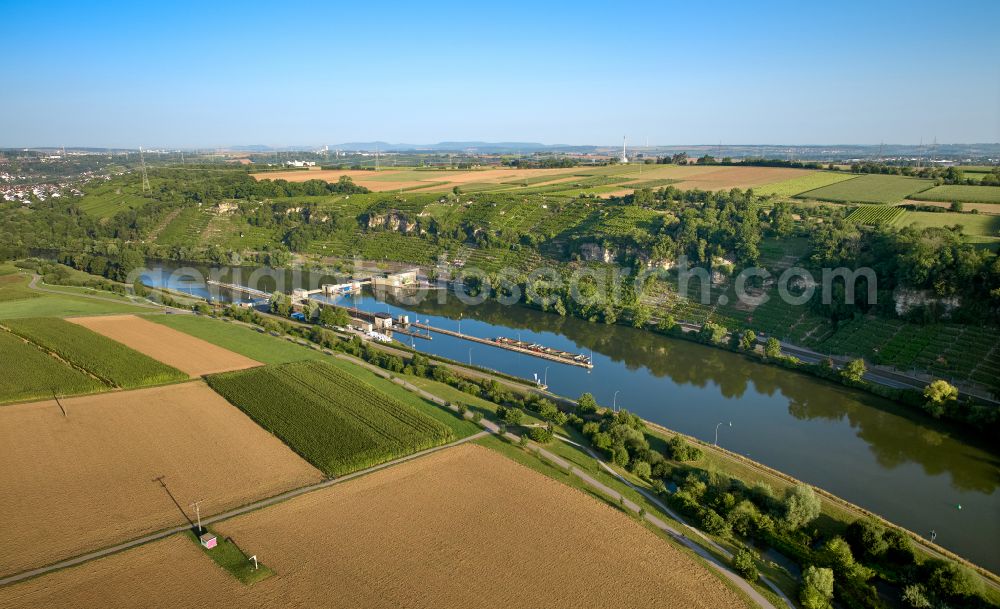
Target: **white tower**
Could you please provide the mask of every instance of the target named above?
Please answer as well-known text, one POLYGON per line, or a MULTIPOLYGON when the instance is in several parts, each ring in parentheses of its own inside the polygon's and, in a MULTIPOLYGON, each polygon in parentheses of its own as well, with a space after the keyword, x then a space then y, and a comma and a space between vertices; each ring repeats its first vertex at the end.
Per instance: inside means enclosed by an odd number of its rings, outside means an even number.
POLYGON ((626 136, 623 136, 623 147, 620 162, 624 164, 624 163, 628 163, 628 158, 626 152, 626 136))

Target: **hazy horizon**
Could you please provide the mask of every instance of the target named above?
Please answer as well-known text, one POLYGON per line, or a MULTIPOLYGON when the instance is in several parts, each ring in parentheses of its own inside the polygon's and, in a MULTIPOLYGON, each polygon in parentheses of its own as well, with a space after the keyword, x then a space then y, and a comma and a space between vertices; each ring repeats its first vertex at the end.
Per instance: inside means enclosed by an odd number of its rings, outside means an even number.
POLYGON ((991 60, 1000 55, 1000 38, 991 30, 1000 17, 1000 3, 981 2, 942 14, 933 3, 840 4, 833 8, 788 4, 715 6, 709 19, 696 5, 631 4, 615 9, 599 4, 471 6, 456 4, 382 6, 378 8, 310 6, 308 12, 280 11, 263 4, 145 6, 127 3, 87 6, 59 2, 0 6, 9 59, 0 69, 7 93, 0 101, 0 147, 220 148, 261 144, 279 147, 377 141, 422 144, 443 141, 533 142, 570 145, 616 145, 625 133, 633 146, 654 145, 877 145, 882 142, 1000 143, 1000 68, 991 60))

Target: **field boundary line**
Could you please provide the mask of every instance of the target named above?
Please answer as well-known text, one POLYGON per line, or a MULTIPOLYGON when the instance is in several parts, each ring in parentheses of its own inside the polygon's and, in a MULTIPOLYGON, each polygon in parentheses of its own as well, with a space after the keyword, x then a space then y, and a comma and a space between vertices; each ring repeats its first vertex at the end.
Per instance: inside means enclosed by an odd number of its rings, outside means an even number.
MULTIPOLYGON (((208 517, 202 517, 202 526, 214 524, 241 515, 278 504, 305 494, 317 491, 443 450, 488 436, 490 432, 485 430, 449 443, 433 447, 355 472, 288 491, 266 498, 208 517)), ((149 543, 154 542, 191 529, 189 525, 180 525, 152 533, 109 547, 96 550, 41 567, 0 578, 0 587, 16 583, 115 554, 149 543)))

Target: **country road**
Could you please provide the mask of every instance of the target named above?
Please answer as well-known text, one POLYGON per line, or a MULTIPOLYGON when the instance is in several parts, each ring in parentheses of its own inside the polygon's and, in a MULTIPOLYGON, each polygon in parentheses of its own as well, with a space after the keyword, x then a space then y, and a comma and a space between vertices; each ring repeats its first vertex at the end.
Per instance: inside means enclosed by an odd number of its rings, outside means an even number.
MULTIPOLYGON (((489 431, 480 432, 444 445, 435 447, 353 473, 289 491, 271 497, 256 501, 234 509, 201 519, 203 527, 252 511, 277 504, 310 492, 322 489, 442 450, 487 436, 489 431)), ((104 557, 171 536, 192 529, 188 523, 146 535, 117 545, 87 553, 48 565, 2 578, 0 578, 0 586, 11 584, 28 579, 104 557)))
MULTIPOLYGON (((445 449, 484 437, 489 434, 500 434, 500 426, 483 418, 480 422, 484 430, 453 442, 429 449, 347 475, 331 479, 289 491, 202 519, 203 525, 210 525, 252 511, 263 508, 318 490, 322 489, 445 449)), ((104 557, 189 530, 190 524, 183 524, 143 536, 117 545, 87 553, 0 579, 0 586, 11 584, 104 557)), ((646 512, 645 519, 702 557, 710 567, 716 570, 744 592, 758 605, 764 609, 778 609, 745 580, 684 534, 657 516, 646 512)), ((538 446, 539 456, 570 472, 591 488, 603 495, 619 502, 628 510, 638 513, 641 507, 614 490, 542 447, 538 446)), ((346 354, 336 353, 335 357, 361 366, 441 406, 457 411, 457 407, 438 397, 378 367, 346 354)), ((508 431, 504 437, 515 443, 520 441, 520 437, 508 431)))

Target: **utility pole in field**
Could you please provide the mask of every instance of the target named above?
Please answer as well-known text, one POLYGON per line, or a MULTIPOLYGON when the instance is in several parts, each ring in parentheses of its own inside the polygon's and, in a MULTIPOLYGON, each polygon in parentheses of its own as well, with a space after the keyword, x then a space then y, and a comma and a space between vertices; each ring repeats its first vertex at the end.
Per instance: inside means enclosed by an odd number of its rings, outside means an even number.
POLYGON ((197 529, 199 536, 203 531, 201 524, 200 513, 200 503, 204 500, 199 500, 191 503, 190 505, 195 508, 196 513, 197 525, 197 529))

